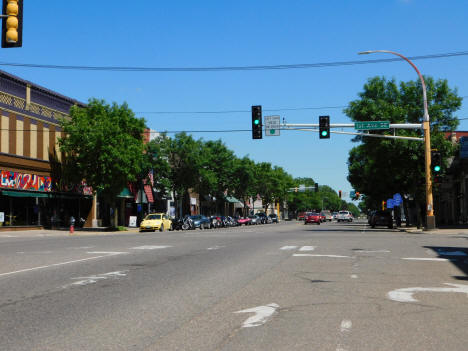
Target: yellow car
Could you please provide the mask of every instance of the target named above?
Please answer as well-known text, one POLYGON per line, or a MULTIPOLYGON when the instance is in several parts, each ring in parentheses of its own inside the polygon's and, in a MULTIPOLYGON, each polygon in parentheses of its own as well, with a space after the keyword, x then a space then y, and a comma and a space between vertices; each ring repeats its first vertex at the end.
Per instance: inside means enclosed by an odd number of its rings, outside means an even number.
POLYGON ((154 231, 158 230, 162 232, 167 229, 172 230, 172 222, 170 218, 166 214, 162 213, 153 213, 147 215, 140 224, 140 232, 147 231, 154 231))

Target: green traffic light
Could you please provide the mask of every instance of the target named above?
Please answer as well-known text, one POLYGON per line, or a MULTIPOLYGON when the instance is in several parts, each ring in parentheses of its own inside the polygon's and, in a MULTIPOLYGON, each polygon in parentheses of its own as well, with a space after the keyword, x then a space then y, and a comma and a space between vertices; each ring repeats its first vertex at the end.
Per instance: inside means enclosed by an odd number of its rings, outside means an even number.
POLYGON ((257 118, 255 121, 254 119, 254 124, 257 125, 259 124, 259 120, 257 118))
POLYGON ((439 172, 441 169, 441 167, 437 165, 438 166, 434 166, 434 170, 435 172, 439 172))
POLYGON ((328 134, 328 132, 324 130, 324 131, 321 132, 322 137, 323 136, 327 136, 328 134))

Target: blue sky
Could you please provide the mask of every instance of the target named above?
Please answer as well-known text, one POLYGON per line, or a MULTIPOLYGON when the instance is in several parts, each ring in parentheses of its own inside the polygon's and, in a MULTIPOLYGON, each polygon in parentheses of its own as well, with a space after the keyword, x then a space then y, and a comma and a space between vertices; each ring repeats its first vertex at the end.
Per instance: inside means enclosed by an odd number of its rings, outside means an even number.
MULTIPOLYGON (((387 58, 393 57, 383 54, 357 56, 358 51, 376 49, 394 50, 408 56, 467 51, 468 28, 466 24, 467 0, 437 1, 428 0, 346 1, 165 1, 84 0, 76 1, 50 0, 46 1, 25 1, 23 47, 16 49, 2 49, 0 62, 102 66, 193 67, 268 65, 327 62, 387 58)), ((200 114, 156 114, 147 112, 168 111, 203 111, 250 110, 251 105, 263 105, 262 109, 341 106, 356 98, 368 78, 378 75, 405 81, 417 79, 416 72, 405 62, 289 70, 206 72, 108 72, 15 68, 0 65, 1 69, 66 95, 85 102, 92 96, 120 103, 125 102, 156 131, 250 129, 250 113, 200 114)), ((248 154, 255 161, 267 161, 282 167, 293 176, 310 177, 337 190, 349 192, 351 187, 347 180, 347 155, 353 144, 350 136, 332 134, 330 140, 319 140, 317 133, 283 131, 281 136, 252 141, 250 132, 230 133, 195 133, 194 138, 221 139, 240 157, 248 154)), ((448 80, 450 86, 458 88, 459 96, 466 96, 462 109, 455 114, 460 118, 468 118, 468 55, 450 58, 414 61, 423 74, 448 80)), ((263 115, 278 114, 289 123, 318 123, 318 115, 330 115, 331 123, 350 122, 339 107, 322 109, 267 112, 263 115)), ((468 120, 461 120, 459 130, 468 130, 468 120)))

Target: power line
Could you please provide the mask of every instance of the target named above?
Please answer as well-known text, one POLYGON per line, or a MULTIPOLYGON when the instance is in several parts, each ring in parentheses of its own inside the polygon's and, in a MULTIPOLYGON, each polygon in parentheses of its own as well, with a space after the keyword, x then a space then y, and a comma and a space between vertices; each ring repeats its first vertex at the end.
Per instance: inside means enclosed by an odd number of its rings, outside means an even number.
MULTIPOLYGON (((136 111, 135 114, 225 114, 244 113, 248 113, 252 110, 219 110, 217 111, 136 111)), ((263 109, 263 111, 268 112, 290 111, 307 110, 335 109, 344 108, 348 107, 348 105, 340 105, 338 106, 333 106, 311 107, 307 107, 285 108, 281 108, 263 109)), ((468 98, 468 96, 461 96, 462 99, 468 98)))
MULTIPOLYGON (((245 113, 250 113, 252 110, 221 110, 217 111, 138 111, 134 113, 141 114, 222 114, 245 113)), ((340 106, 334 106, 312 107, 307 107, 287 108, 263 109, 263 111, 270 112, 286 111, 307 110, 333 109, 344 108, 348 105, 342 105, 340 106)))
MULTIPOLYGON (((155 67, 133 66, 94 66, 72 65, 39 64, 35 63, 22 63, 0 62, 0 66, 20 67, 46 69, 75 70, 102 71, 142 72, 205 72, 228 71, 245 71, 268 70, 277 70, 300 69, 345 66, 382 63, 401 61, 403 58, 394 58, 367 60, 337 61, 333 62, 308 63, 294 64, 264 65, 242 66, 227 66, 205 67, 155 67)), ((462 51, 458 52, 413 56, 407 57, 411 60, 434 59, 461 56, 468 56, 468 51, 462 51)))

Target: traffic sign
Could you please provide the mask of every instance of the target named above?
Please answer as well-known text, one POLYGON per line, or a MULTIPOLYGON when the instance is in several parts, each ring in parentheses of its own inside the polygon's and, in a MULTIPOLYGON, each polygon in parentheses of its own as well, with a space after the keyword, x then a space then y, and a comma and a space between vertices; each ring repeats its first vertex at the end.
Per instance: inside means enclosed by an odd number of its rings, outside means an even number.
POLYGON ((388 121, 365 121, 361 122, 355 122, 353 127, 357 130, 375 130, 386 129, 390 129, 390 122, 388 121))
POLYGON ((280 136, 280 116, 265 116, 265 135, 268 136, 280 136))
POLYGON ((394 201, 393 199, 388 199, 387 202, 387 208, 389 209, 394 207, 395 206, 394 201))
POLYGON ((399 206, 402 202, 402 198, 400 194, 399 193, 395 193, 397 194, 394 194, 393 198, 395 206, 399 206))

